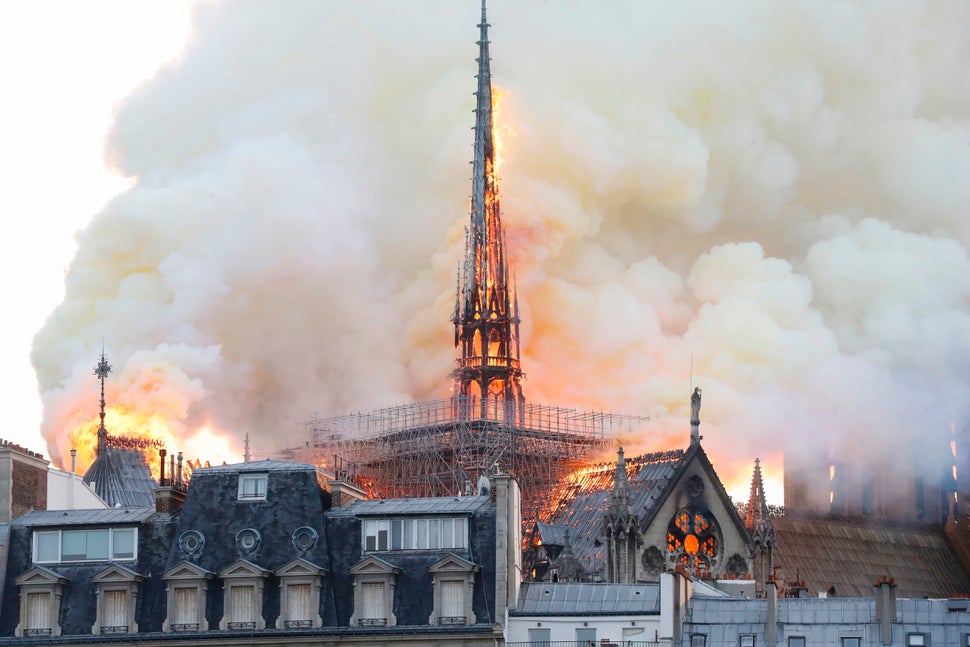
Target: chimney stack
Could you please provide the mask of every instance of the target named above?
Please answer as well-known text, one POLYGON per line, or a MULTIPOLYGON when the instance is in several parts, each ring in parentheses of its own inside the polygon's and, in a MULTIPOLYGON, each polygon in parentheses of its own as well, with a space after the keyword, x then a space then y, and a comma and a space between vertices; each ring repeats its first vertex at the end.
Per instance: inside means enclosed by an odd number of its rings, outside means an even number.
POLYGON ((767 606, 767 610, 764 633, 766 645, 775 645, 777 641, 778 625, 778 598, 777 583, 772 575, 765 584, 765 589, 767 606))
POLYGON ((892 645, 892 624, 896 619, 896 586, 893 578, 885 576, 876 581, 875 587, 876 591, 876 619, 879 626, 880 640, 882 645, 892 645))

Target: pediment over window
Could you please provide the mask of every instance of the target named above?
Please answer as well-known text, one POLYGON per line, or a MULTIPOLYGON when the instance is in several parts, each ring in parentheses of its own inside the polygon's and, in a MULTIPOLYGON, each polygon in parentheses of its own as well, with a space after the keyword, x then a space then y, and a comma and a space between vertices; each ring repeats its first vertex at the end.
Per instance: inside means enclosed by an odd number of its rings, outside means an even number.
POLYGON ((431 565, 428 569, 432 574, 465 573, 476 572, 481 569, 478 565, 455 554, 448 554, 443 558, 431 565))
POLYGON ((92 582, 99 584, 122 583, 130 583, 141 582, 144 578, 142 575, 132 570, 119 565, 111 565, 101 571, 92 578, 92 582))
POLYGON ((187 561, 182 561, 162 575, 164 580, 187 580, 208 579, 213 577, 214 573, 187 561))
POLYGON ((35 566, 15 579, 15 584, 19 586, 64 584, 69 580, 59 574, 51 570, 41 566, 35 566))
POLYGON ((275 571, 275 574, 280 577, 324 576, 329 575, 329 571, 306 560, 301 558, 297 558, 286 564, 275 571))
POLYGON ((270 575, 269 571, 247 560, 240 559, 218 573, 220 578, 225 579, 253 577, 261 578, 270 575))
POLYGON ((401 573, 402 569, 395 565, 387 561, 371 555, 366 557, 353 566, 350 570, 351 575, 367 575, 371 574, 378 575, 388 575, 401 573))

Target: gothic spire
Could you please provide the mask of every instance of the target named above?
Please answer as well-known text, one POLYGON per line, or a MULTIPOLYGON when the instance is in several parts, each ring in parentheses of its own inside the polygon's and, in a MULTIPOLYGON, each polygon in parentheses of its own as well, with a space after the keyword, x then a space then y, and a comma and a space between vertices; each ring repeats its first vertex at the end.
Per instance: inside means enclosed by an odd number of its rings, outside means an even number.
POLYGON ((97 451, 100 456, 107 443, 107 432, 104 424, 105 416, 105 408, 106 404, 105 400, 104 387, 106 377, 110 374, 112 368, 106 359, 103 346, 102 353, 99 361, 94 370, 94 375, 100 379, 100 425, 97 433, 98 439, 97 451))
POLYGON ((614 476, 614 480, 610 507, 612 513, 618 516, 628 514, 632 511, 631 504, 628 477, 624 453, 621 446, 618 450, 614 476))
POLYGON ((452 321, 455 327, 455 346, 461 349, 453 375, 453 393, 464 414, 486 417, 489 408, 487 400, 504 400, 503 413, 505 417, 517 417, 520 404, 524 402, 521 386, 518 309, 505 252, 505 236, 502 228, 495 155, 492 93, 486 8, 483 0, 478 44, 479 48, 475 116, 475 133, 470 221, 466 229, 464 261, 460 268, 452 321), (473 411, 474 398, 480 398, 480 411, 473 411))
POLYGON ((745 525, 750 532, 763 528, 768 520, 768 513, 761 468, 760 465, 760 459, 756 457, 750 492, 749 501, 746 514, 745 525))

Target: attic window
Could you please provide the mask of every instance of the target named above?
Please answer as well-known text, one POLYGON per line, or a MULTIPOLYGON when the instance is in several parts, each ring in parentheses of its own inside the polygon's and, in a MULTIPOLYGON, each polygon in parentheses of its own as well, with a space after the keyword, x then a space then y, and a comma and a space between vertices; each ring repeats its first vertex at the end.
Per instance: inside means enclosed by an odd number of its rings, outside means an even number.
POLYGON ((907 647, 924 647, 928 644, 926 638, 925 634, 908 634, 906 642, 907 647))
POLYGON ((34 531, 34 541, 33 562, 38 563, 129 560, 136 559, 137 528, 102 528, 98 529, 34 531))
POLYGON ((259 501, 266 500, 268 478, 268 474, 262 473, 260 474, 240 474, 239 478, 238 495, 238 500, 259 501))

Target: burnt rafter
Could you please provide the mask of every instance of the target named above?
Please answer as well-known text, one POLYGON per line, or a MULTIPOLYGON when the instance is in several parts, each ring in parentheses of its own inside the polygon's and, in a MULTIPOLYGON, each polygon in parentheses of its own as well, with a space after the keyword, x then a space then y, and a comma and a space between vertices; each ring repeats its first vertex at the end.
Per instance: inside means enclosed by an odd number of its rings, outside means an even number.
POLYGON ((488 399, 501 399, 513 405, 512 412, 524 401, 521 384, 523 377, 520 360, 518 305, 507 257, 505 235, 502 229, 493 132, 493 102, 485 4, 483 0, 479 44, 475 134, 470 222, 466 230, 464 262, 458 273, 455 308, 452 317, 455 333, 455 344, 460 350, 453 373, 454 395, 481 398, 483 409, 488 399))

